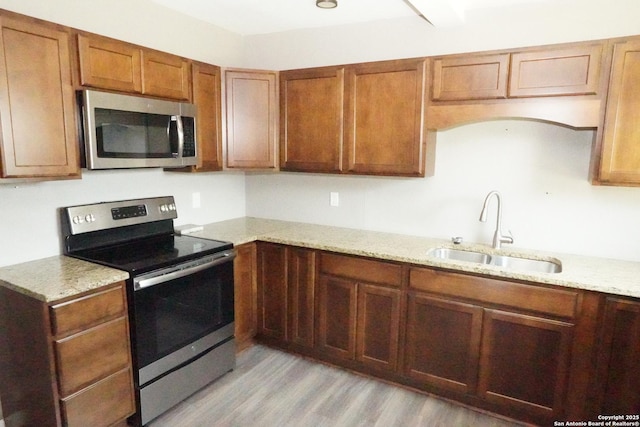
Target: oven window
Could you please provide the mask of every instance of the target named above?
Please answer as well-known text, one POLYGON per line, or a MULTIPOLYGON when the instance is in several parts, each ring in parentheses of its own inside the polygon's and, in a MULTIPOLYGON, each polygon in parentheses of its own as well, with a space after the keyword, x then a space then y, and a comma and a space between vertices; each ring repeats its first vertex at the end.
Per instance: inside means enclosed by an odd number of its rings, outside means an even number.
POLYGON ((139 290, 134 292, 135 313, 134 318, 138 368, 141 368, 232 322, 234 318, 233 271, 233 262, 228 262, 191 275, 139 290))

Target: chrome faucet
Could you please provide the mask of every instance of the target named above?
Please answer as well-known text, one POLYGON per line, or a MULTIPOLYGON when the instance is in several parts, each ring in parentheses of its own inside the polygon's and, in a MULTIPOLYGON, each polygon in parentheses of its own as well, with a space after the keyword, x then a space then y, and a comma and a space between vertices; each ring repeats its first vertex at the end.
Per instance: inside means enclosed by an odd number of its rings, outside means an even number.
POLYGON ((513 244, 513 238, 511 234, 507 235, 503 235, 501 229, 501 219, 502 215, 501 200, 500 194, 496 191, 491 191, 486 197, 483 205, 479 220, 482 222, 486 222, 487 218, 487 208, 490 200, 492 196, 495 196, 497 200, 497 215, 496 228, 494 233, 493 242, 493 248, 500 249, 502 243, 506 243, 513 244))

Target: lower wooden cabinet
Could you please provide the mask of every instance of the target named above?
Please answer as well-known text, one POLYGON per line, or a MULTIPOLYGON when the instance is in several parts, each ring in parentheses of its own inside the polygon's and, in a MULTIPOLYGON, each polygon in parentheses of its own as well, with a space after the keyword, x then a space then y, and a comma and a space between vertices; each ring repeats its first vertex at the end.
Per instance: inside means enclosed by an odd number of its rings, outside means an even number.
POLYGON ((359 258, 322 253, 320 257, 318 303, 317 349, 326 354, 347 360, 354 360, 369 368, 395 371, 397 366, 399 343, 400 303, 401 293, 399 289, 401 278, 401 266, 394 264, 359 258))
POLYGON ((287 314, 286 247, 279 245, 260 243, 258 247, 257 258, 257 268, 260 285, 258 289, 257 302, 258 309, 257 318, 258 323, 257 330, 259 335, 286 341, 287 314))
POLYGON ((568 375, 573 324, 515 313, 486 309, 484 315, 478 390, 479 397, 515 411, 520 411, 530 414, 537 420, 552 421, 562 419, 568 375))
POLYGON ((241 351, 250 345, 256 333, 257 319, 256 321, 257 304, 256 243, 248 243, 236 247, 237 256, 234 262, 234 329, 237 351, 241 351))
POLYGON ((598 390, 594 414, 640 414, 640 301, 634 301, 615 298, 607 298, 604 321, 601 338, 601 347, 599 353, 598 373, 596 385, 598 390))
POLYGON ((410 377, 426 384, 460 393, 475 393, 477 384, 483 309, 476 305, 452 301, 421 294, 411 293, 408 297, 406 336, 406 374, 410 377))
POLYGON ((7 427, 28 425, 49 426, 110 426, 122 422, 135 412, 135 402, 125 285, 121 282, 100 289, 78 298, 48 304, 0 286, 0 345, 3 349, 0 361, 0 394, 2 398, 4 420, 7 427))
POLYGON ((640 398, 636 390, 640 375, 640 301, 615 298, 605 299, 604 294, 480 276, 270 243, 258 243, 258 339, 263 342, 366 374, 436 394, 529 423, 548 425, 558 420, 586 420, 592 414, 637 414, 640 410, 640 398))

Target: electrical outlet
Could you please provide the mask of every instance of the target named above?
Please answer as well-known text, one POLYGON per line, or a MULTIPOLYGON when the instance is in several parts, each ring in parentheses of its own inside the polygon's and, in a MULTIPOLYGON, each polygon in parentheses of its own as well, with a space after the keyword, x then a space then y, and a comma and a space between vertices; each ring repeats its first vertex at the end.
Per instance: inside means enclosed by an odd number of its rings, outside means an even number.
POLYGON ((334 207, 338 207, 339 205, 339 193, 337 192, 331 192, 330 195, 330 206, 334 207))
POLYGON ((201 206, 201 196, 200 192, 196 192, 192 193, 192 207, 195 208, 200 208, 201 206))

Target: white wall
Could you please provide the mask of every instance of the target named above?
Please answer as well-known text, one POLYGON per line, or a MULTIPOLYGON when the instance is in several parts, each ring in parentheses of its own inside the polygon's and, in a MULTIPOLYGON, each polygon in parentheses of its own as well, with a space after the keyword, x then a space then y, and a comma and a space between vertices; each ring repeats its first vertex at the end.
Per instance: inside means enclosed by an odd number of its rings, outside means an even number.
POLYGON ((288 174, 268 175, 247 175, 247 215, 443 238, 462 236, 469 242, 490 243, 495 227, 495 200, 491 205, 488 223, 478 222, 483 201, 489 190, 501 191, 503 204, 503 231, 511 230, 517 247, 633 260, 640 261, 640 189, 591 186, 587 180, 593 131, 575 131, 564 127, 531 121, 517 120, 501 120, 462 126, 438 134, 435 176, 428 178, 383 178, 288 174), (339 192, 340 207, 330 207, 330 192, 339 192))

